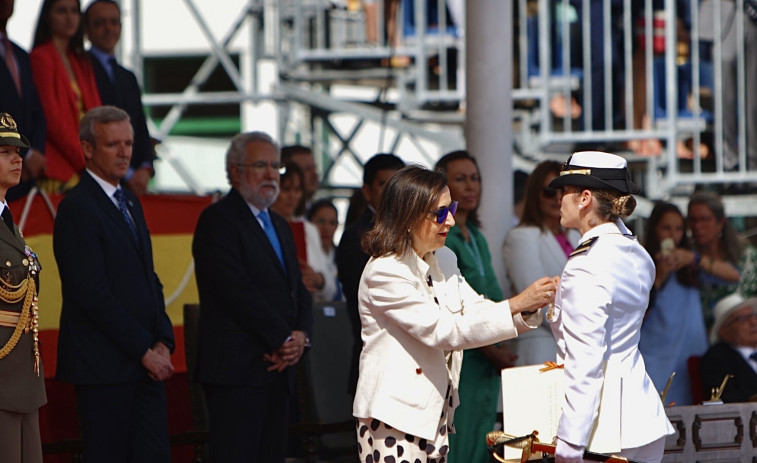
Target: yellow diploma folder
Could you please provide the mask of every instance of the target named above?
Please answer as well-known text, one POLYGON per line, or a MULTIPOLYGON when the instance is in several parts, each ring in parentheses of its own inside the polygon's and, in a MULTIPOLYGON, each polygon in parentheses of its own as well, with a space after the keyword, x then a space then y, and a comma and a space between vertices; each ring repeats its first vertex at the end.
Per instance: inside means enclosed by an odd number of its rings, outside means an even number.
MULTIPOLYGON (((503 419, 503 431, 507 434, 517 436, 527 435, 536 429, 540 442, 551 442, 556 435, 561 414, 565 391, 564 378, 564 369, 558 368, 542 371, 544 364, 517 367, 502 369, 503 419)), ((620 402, 621 378, 617 373, 619 369, 610 367, 609 362, 604 367, 604 379, 599 408, 587 449, 599 453, 616 453, 620 451, 620 419, 621 407, 620 402)), ((520 459, 521 450, 506 447, 505 459, 520 459)))

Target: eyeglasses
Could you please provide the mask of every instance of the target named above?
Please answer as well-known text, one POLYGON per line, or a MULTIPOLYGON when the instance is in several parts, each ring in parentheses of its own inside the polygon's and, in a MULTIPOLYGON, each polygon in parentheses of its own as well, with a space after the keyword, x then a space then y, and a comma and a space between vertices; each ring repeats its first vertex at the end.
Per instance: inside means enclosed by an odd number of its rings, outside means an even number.
POLYGON ((436 211, 431 211, 430 213, 436 215, 436 222, 439 224, 443 224, 450 212, 454 217, 458 205, 458 201, 454 201, 448 206, 442 207, 436 211))
POLYGON ((241 163, 236 165, 240 167, 251 168, 259 172, 263 172, 269 168, 278 171, 279 174, 282 175, 286 173, 286 166, 279 162, 275 162, 269 163, 265 161, 258 161, 248 164, 241 163))
POLYGON ((558 189, 548 187, 544 187, 541 191, 543 196, 548 199, 556 197, 558 193, 558 189))

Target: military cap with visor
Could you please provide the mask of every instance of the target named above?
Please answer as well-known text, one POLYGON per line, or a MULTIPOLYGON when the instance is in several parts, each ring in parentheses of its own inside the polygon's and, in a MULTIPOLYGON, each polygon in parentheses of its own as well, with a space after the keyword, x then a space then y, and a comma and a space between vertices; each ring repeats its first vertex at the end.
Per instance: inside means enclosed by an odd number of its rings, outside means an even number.
POLYGON ((627 194, 637 194, 642 190, 632 182, 626 160, 620 156, 609 153, 596 151, 575 152, 565 163, 558 177, 551 181, 548 186, 553 189, 573 186, 590 189, 618 191, 627 194))
POLYGON ((10 114, 6 113, 0 113, 0 145, 5 146, 16 146, 22 148, 27 148, 30 146, 28 140, 24 135, 19 133, 16 122, 10 114))

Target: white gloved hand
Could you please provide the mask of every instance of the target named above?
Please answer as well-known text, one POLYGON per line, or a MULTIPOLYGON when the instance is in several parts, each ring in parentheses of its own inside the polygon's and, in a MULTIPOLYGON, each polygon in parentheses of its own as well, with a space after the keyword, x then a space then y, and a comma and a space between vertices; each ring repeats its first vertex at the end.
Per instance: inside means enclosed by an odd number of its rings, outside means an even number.
POLYGON ((584 446, 579 446, 571 444, 559 438, 558 437, 555 454, 555 463, 583 463, 584 461, 583 457, 585 448, 584 446))

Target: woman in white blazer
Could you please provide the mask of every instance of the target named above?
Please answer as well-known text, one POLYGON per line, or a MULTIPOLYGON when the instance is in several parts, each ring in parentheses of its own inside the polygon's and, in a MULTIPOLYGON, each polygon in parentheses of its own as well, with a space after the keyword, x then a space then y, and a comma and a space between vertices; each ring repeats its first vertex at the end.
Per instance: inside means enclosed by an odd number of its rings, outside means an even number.
POLYGON ((445 176, 418 166, 410 166, 395 173, 385 185, 376 214, 374 228, 363 238, 363 248, 372 256, 362 274, 358 296, 363 341, 353 413, 357 419, 358 448, 361 462, 400 461, 441 462, 448 452, 448 432, 454 432, 453 416, 459 401, 457 392, 463 349, 476 348, 511 338, 538 325, 541 319, 539 309, 553 299, 556 283, 551 279, 543 278, 535 282, 524 292, 499 303, 485 299, 474 291, 460 274, 454 253, 443 247, 447 234, 455 222, 453 217, 457 204, 452 201, 445 176))
MULTIPOLYGON (((567 229, 560 224, 560 207, 557 190, 549 187, 549 183, 559 176, 562 165, 558 162, 549 160, 538 164, 529 176, 526 184, 523 212, 518 226, 511 229, 508 233, 503 246, 503 257, 508 278, 515 293, 522 291, 533 281, 540 277, 560 275, 571 253, 579 241, 580 235, 575 229, 567 229)), ((556 360, 557 346, 549 325, 546 321, 537 328, 507 342, 513 352, 517 355, 516 366, 537 364, 556 360)))
POLYGON ((557 433, 556 463, 580 463, 593 430, 600 405, 600 397, 617 397, 615 401, 603 402, 602 407, 620 407, 620 411, 603 409, 603 416, 609 416, 604 428, 608 441, 604 445, 616 444, 622 457, 647 462, 659 462, 662 458, 666 436, 673 432, 656 389, 646 372, 643 359, 638 348, 640 330, 655 276, 655 267, 651 257, 620 220, 633 212, 636 202, 631 193, 638 193, 638 188, 631 182, 625 158, 601 152, 577 152, 567 161, 559 177, 550 183, 551 188, 561 188, 561 222, 563 226, 579 228, 583 240, 572 254, 563 271, 553 310, 546 311, 558 344, 558 363, 563 363, 565 371, 565 393, 557 433))

